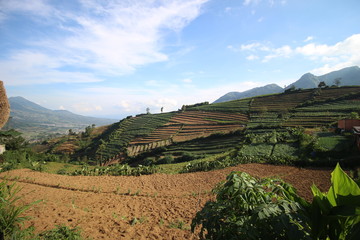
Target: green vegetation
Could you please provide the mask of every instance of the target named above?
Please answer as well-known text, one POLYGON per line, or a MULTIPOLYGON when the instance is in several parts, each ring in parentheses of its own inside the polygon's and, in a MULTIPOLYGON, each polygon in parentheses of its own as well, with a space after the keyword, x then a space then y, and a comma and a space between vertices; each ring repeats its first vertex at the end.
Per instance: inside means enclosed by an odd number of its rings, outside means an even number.
POLYGON ((40 202, 40 200, 34 202, 30 204, 21 204, 21 196, 19 196, 19 191, 22 189, 14 184, 16 183, 9 184, 7 180, 0 182, 0 239, 3 240, 22 239, 35 240, 81 240, 80 230, 76 228, 73 229, 66 226, 58 226, 54 229, 37 234, 33 233, 34 229, 32 227, 24 228, 23 223, 30 218, 25 215, 25 213, 31 206, 40 202))
POLYGON ((80 240, 82 239, 80 231, 78 228, 69 228, 68 226, 60 225, 53 229, 49 230, 39 234, 39 239, 44 240, 80 240))
POLYGON ((166 170, 166 164, 172 164, 170 172, 177 171, 185 166, 182 162, 190 162, 201 168, 208 170, 237 163, 252 162, 321 166, 332 166, 338 162, 350 163, 358 153, 351 134, 336 134, 337 119, 358 117, 360 110, 360 87, 337 87, 288 91, 284 93, 269 95, 213 104, 203 103, 185 106, 181 111, 157 114, 142 114, 135 117, 128 117, 107 127, 96 128, 92 125, 87 127, 80 134, 72 133, 57 139, 45 141, 33 148, 36 152, 30 151, 23 138, 14 131, 0 132, 0 144, 6 144, 7 151, 0 158, 1 171, 24 167, 36 170, 62 174, 67 174, 88 165, 128 164, 130 167, 160 165, 166 170), (211 157, 226 153, 229 159, 211 163, 211 157), (69 169, 56 163, 77 165, 69 169))
POLYGON ((2 181, 0 184, 0 239, 21 239, 26 234, 20 229, 21 225, 24 221, 28 219, 28 218, 21 215, 27 210, 28 210, 31 205, 22 205, 18 206, 16 202, 19 202, 20 198, 17 194, 21 189, 13 184, 9 185, 7 181, 2 181))
POLYGON ((158 167, 154 166, 146 166, 130 167, 129 165, 123 164, 125 165, 116 165, 109 167, 100 167, 90 168, 87 166, 83 166, 81 170, 76 170, 73 172, 68 174, 75 176, 79 175, 88 176, 100 176, 104 175, 119 176, 134 176, 147 175, 155 173, 158 171, 158 167))
POLYGON ((201 229, 199 236, 203 239, 358 239, 360 235, 360 187, 337 165, 332 174, 331 186, 327 194, 323 193, 314 185, 312 189, 314 197, 312 203, 307 202, 296 194, 295 188, 278 179, 257 179, 246 173, 234 172, 229 175, 226 182, 221 184, 213 190, 217 194, 216 200, 207 202, 202 210, 197 213, 191 224, 192 232, 199 225, 201 229))

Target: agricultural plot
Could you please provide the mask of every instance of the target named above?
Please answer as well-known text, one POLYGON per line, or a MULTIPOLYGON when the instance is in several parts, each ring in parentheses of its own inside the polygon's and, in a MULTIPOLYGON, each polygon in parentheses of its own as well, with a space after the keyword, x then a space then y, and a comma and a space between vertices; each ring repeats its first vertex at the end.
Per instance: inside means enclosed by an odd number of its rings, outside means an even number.
POLYGON ((253 144, 245 145, 241 148, 240 152, 245 156, 271 156, 272 151, 274 146, 272 144, 264 143, 259 143, 257 144, 253 144))
POLYGON ((305 90, 301 92, 284 93, 280 94, 279 94, 260 97, 254 98, 253 99, 250 110, 252 112, 278 112, 280 113, 289 111, 310 98, 312 94, 311 91, 305 90))
POLYGON ((344 118, 348 115, 353 111, 358 112, 360 111, 360 100, 344 100, 340 101, 316 104, 309 106, 305 107, 297 108, 295 112, 291 113, 288 120, 284 122, 283 126, 291 127, 292 126, 315 127, 322 126, 326 126, 331 124, 342 118, 344 118))
POLYGON ((251 100, 251 98, 246 98, 248 99, 243 99, 226 102, 212 104, 199 106, 197 107, 192 107, 188 110, 208 111, 213 112, 225 112, 227 113, 232 112, 245 113, 249 112, 249 108, 251 100))
POLYGON ((124 151, 132 139, 137 138, 141 136, 147 136, 156 129, 161 126, 168 122, 171 117, 172 117, 173 113, 167 113, 165 114, 153 114, 145 115, 138 117, 126 119, 119 123, 117 127, 103 142, 98 149, 98 156, 104 159, 110 159, 117 155, 121 152, 124 151))
POLYGON ((166 122, 162 125, 156 128, 150 133, 147 135, 136 138, 130 141, 128 152, 132 157, 143 152, 148 151, 160 146, 167 146, 174 142, 183 142, 202 137, 206 137, 216 133, 227 133, 241 129, 244 127, 243 123, 247 122, 248 118, 245 114, 235 113, 224 113, 200 111, 187 111, 183 112, 180 112, 174 115, 166 122))
POLYGON ((317 134, 318 138, 318 144, 323 148, 324 148, 329 151, 342 151, 347 150, 353 145, 350 138, 340 135, 333 133, 326 132, 322 133, 319 133, 317 134))
POLYGON ((360 91, 360 87, 359 87, 353 86, 355 87, 350 87, 332 88, 328 88, 320 90, 320 94, 319 94, 315 96, 315 100, 324 100, 336 97, 350 94, 359 93, 360 91))
POLYGON ((188 152, 192 154, 202 154, 211 155, 220 153, 225 152, 236 147, 242 141, 243 137, 238 135, 228 135, 226 136, 221 136, 214 138, 198 139, 186 142, 178 143, 167 147, 167 150, 163 154, 177 155, 184 152, 188 152))
POLYGON ((261 113, 253 112, 252 114, 251 112, 250 118, 251 120, 247 126, 248 128, 252 128, 260 126, 265 126, 270 127, 268 126, 277 127, 281 125, 282 119, 283 118, 279 117, 279 114, 275 112, 265 112, 261 113))
POLYGON ((298 153, 298 147, 293 144, 285 143, 279 143, 277 144, 276 144, 273 150, 272 155, 273 156, 292 156, 296 156, 298 153))

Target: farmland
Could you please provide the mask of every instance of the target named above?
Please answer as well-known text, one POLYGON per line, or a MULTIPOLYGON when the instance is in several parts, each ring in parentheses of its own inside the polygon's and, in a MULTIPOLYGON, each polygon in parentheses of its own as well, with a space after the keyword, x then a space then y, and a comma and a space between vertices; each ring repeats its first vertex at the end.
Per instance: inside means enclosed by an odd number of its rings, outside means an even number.
POLYGON ((0 174, 0 179, 13 179, 21 188, 22 203, 30 203, 39 199, 44 200, 34 206, 25 213, 32 218, 26 222, 25 227, 34 226, 37 232, 52 229, 57 225, 63 225, 80 228, 82 237, 93 239, 199 239, 196 234, 191 233, 190 228, 191 220, 207 201, 214 198, 210 191, 219 182, 225 179, 226 175, 233 171, 244 171, 258 177, 278 176, 295 186, 299 194, 307 199, 311 199, 310 187, 314 182, 323 191, 327 190, 330 184, 330 175, 331 169, 301 169, 293 167, 256 164, 246 164, 225 169, 208 172, 168 175, 164 174, 146 175, 138 177, 90 176, 64 176, 53 174, 36 172, 27 169, 15 170, 0 174))
MULTIPOLYGON (((294 155, 299 157, 299 139, 288 142, 281 140, 270 144, 266 142, 251 143, 248 147, 243 145, 247 135, 254 134, 260 136, 264 134, 271 134, 274 130, 278 135, 289 133, 289 129, 301 127, 307 132, 322 131, 314 129, 324 128, 328 130, 336 128, 337 120, 349 117, 352 112, 360 113, 360 87, 343 87, 321 88, 289 91, 279 94, 267 95, 214 104, 203 103, 185 106, 180 111, 157 114, 143 114, 134 117, 130 116, 108 127, 98 134, 79 144, 73 137, 56 142, 56 148, 64 153, 68 148, 69 158, 78 161, 86 157, 89 163, 108 164, 123 162, 130 164, 144 164, 143 160, 150 156, 155 157, 155 162, 165 156, 171 155, 175 159, 185 153, 193 154, 198 158, 202 156, 208 156, 237 149, 246 155, 258 153, 267 156, 294 155)), ((325 147, 321 150, 326 150, 330 153, 333 149, 325 147)), ((319 139, 320 145, 325 141, 319 139)), ((348 140, 344 140, 348 145, 348 140)))
POLYGON ((98 128, 89 125, 83 133, 72 133, 32 147, 37 153, 24 149, 6 151, 2 158, 0 178, 21 185, 22 203, 29 203, 41 199, 45 201, 33 206, 26 214, 32 218, 26 222, 26 226, 34 226, 37 232, 51 229, 60 224, 81 229, 83 237, 95 239, 198 239, 198 235, 189 231, 191 220, 207 201, 216 198, 210 191, 232 171, 244 171, 258 177, 276 176, 294 185, 301 197, 311 200, 310 186, 314 183, 324 192, 330 185, 330 172, 337 162, 348 168, 356 169, 358 152, 351 132, 340 133, 337 129, 337 120, 357 116, 360 111, 360 87, 330 88, 299 90, 214 104, 203 103, 185 106, 179 111, 157 114, 144 114, 128 117, 114 124, 98 128), (15 169, 24 167, 32 169, 15 169))

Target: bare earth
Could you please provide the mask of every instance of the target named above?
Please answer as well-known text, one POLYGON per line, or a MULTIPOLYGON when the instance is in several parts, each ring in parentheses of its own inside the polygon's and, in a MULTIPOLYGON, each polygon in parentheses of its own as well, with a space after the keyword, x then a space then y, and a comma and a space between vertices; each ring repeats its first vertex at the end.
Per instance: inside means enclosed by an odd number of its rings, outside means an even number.
POLYGON ((290 183, 297 189, 299 194, 307 200, 311 200, 310 186, 314 183, 323 191, 327 191, 330 185, 330 174, 333 169, 308 169, 283 166, 276 166, 260 164, 244 164, 238 166, 215 171, 173 175, 157 174, 137 177, 111 176, 92 177, 80 176, 66 176, 36 172, 26 169, 12 171, 0 174, 0 179, 9 178, 17 182, 23 188, 21 192, 23 203, 29 203, 40 199, 44 201, 33 206, 26 214, 32 217, 25 226, 33 225, 38 232, 51 229, 58 225, 64 224, 73 227, 80 227, 83 237, 93 239, 199 239, 189 231, 191 220, 207 201, 214 198, 210 193, 211 189, 219 182, 224 180, 231 171, 243 171, 258 177, 264 177, 277 176, 290 183), (184 222, 186 227, 173 227, 174 223, 184 222))

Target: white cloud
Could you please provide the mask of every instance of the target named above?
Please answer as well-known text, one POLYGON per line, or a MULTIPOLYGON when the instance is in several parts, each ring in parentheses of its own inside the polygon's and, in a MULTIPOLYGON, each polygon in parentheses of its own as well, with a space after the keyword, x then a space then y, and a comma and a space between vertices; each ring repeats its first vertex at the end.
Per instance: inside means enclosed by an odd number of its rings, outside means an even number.
POLYGON ((260 3, 262 1, 260 0, 244 0, 243 3, 243 5, 247 6, 252 5, 256 5, 260 3))
POLYGON ((192 83, 193 82, 191 78, 185 78, 187 79, 183 79, 182 82, 187 83, 192 83))
POLYGON ((259 57, 256 55, 250 55, 246 57, 246 59, 252 61, 253 60, 257 60, 259 57))
POLYGON ((278 2, 282 5, 286 4, 287 1, 285 0, 275 1, 277 0, 269 0, 265 1, 259 0, 244 0, 243 3, 243 5, 248 6, 252 5, 255 6, 261 4, 259 3, 264 2, 268 4, 269 4, 270 7, 272 7, 278 2))
MULTIPOLYGON (((23 12, 25 16, 31 16, 30 20, 42 18, 44 25, 51 26, 51 32, 44 32, 36 40, 36 35, 32 36, 35 40, 23 42, 28 46, 25 51, 14 49, 8 54, 8 58, 2 60, 1 63, 7 65, 7 69, 2 67, 2 73, 8 76, 12 75, 9 69, 18 67, 18 74, 11 78, 13 84, 24 84, 25 80, 28 84, 42 82, 42 80, 35 81, 27 76, 30 70, 32 76, 37 69, 27 64, 25 68, 19 65, 23 62, 14 61, 17 55, 22 54, 27 58, 36 59, 35 53, 42 57, 40 63, 45 63, 44 58, 50 59, 56 66, 43 65, 43 71, 55 76, 47 80, 49 83, 53 79, 66 81, 62 75, 63 69, 75 66, 84 73, 93 72, 97 75, 117 76, 132 73, 139 66, 168 60, 168 56, 163 50, 162 41, 168 31, 176 32, 180 31, 193 20, 201 14, 201 6, 209 0, 171 0, 158 2, 138 0, 130 1, 87 1, 81 0, 79 5, 81 9, 75 12, 71 9, 56 10, 58 6, 52 5, 45 1, 25 2, 17 0, 11 0, 9 4, 5 4, 7 16, 2 16, 2 24, 6 24, 6 18, 11 17, 13 12, 23 12), (45 34, 48 38, 42 39, 45 34)), ((35 23, 40 24, 41 20, 35 23)), ((79 81, 87 80, 83 78, 79 81)))
MULTIPOLYGON (((326 44, 309 43, 302 46, 294 47, 287 45, 275 48, 270 46, 272 45, 258 42, 247 44, 243 44, 237 48, 230 46, 228 48, 234 51, 247 52, 253 53, 245 58, 248 60, 255 60, 259 59, 263 62, 268 62, 277 58, 286 58, 302 56, 306 58, 310 61, 314 61, 318 64, 319 63, 325 64, 323 66, 315 69, 312 72, 316 74, 322 74, 349 66, 360 65, 360 34, 355 34, 342 41, 340 41, 332 45, 326 44)), ((311 36, 306 39, 311 39, 311 36)))
POLYGON ((304 42, 308 42, 313 40, 315 38, 312 36, 308 36, 304 41, 304 42))

